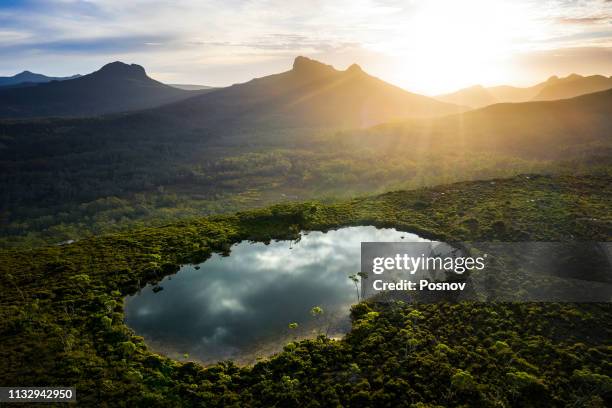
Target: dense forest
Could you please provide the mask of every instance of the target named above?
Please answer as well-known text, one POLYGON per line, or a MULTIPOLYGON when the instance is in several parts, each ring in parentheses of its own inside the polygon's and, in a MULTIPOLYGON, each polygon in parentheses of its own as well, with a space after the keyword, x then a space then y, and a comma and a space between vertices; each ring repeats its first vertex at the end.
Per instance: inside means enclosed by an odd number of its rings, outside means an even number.
POLYGON ((416 232, 423 236, 448 241, 607 241, 612 230, 610 176, 549 176, 523 175, 510 178, 452 184, 348 200, 328 205, 317 202, 289 203, 227 215, 218 215, 85 239, 68 245, 0 250, 1 292, 0 347, 0 377, 3 385, 41 384, 52 385, 76 384, 79 404, 86 406, 201 406, 213 407, 274 406, 434 407, 559 406, 606 407, 612 403, 612 359, 609 341, 612 335, 610 303, 449 303, 379 304, 365 301, 352 307, 352 331, 342 341, 321 337, 287 344, 282 352, 245 368, 226 361, 206 368, 189 361, 177 361, 155 354, 123 322, 123 297, 178 270, 180 264, 202 262, 214 252, 227 252, 231 244, 244 240, 294 239, 300 230, 328 230, 350 225, 372 225, 416 232))

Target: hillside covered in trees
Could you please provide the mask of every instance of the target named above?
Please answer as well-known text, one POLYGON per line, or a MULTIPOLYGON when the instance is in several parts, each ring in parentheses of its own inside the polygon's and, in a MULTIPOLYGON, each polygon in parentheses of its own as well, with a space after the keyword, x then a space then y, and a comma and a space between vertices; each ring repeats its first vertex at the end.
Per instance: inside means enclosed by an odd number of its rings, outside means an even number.
MULTIPOLYGON (((338 198, 459 181, 509 176, 523 172, 564 173, 586 172, 607 173, 610 167, 610 132, 612 128, 612 90, 565 100, 495 105, 478 110, 443 117, 410 119, 359 129, 334 128, 321 117, 307 127, 291 121, 295 112, 286 109, 286 93, 271 90, 271 82, 282 89, 290 89, 291 97, 304 101, 322 77, 341 78, 363 77, 366 84, 375 83, 385 92, 390 90, 362 72, 338 71, 317 62, 307 62, 308 76, 301 72, 302 68, 237 86, 213 92, 153 110, 95 118, 0 122, 0 187, 3 192, 0 219, 5 245, 20 243, 58 242, 133 225, 157 223, 179 218, 255 207, 286 200, 338 198), (257 111, 271 120, 260 122, 250 106, 257 106, 257 111)), ((354 111, 348 109, 340 118, 352 121, 354 111)), ((341 86, 336 97, 345 95, 341 86)))
POLYGON ((381 304, 362 302, 352 308, 352 330, 342 341, 323 337, 287 344, 282 353, 251 366, 241 367, 226 361, 206 368, 189 361, 175 361, 153 353, 123 322, 123 297, 178 270, 180 264, 199 262, 241 240, 292 239, 301 230, 327 230, 349 225, 370 225, 391 227, 450 242, 461 240, 605 241, 610 238, 609 178, 604 176, 552 177, 532 175, 486 181, 453 184, 411 191, 400 191, 328 205, 313 202, 277 205, 266 209, 205 218, 88 239, 70 245, 45 247, 35 250, 0 250, 2 301, 0 305, 0 378, 5 385, 38 384, 57 385, 76 384, 79 403, 87 406, 116 405, 239 407, 246 406, 350 406, 355 407, 496 406, 549 407, 572 406, 609 407, 612 396, 609 340, 612 336, 610 303, 491 303, 381 304))

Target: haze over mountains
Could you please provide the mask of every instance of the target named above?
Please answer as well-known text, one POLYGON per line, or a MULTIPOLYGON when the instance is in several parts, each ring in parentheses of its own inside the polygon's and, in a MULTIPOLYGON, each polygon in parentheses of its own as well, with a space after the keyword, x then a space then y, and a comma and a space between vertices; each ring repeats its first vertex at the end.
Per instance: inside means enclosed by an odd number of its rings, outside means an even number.
POLYGON ((477 154, 481 153, 510 155, 522 158, 536 158, 542 160, 567 160, 588 155, 597 156, 612 147, 612 89, 562 100, 496 104, 457 115, 451 115, 431 121, 408 121, 403 123, 383 125, 366 131, 371 135, 377 135, 375 143, 382 143, 382 135, 392 141, 388 143, 396 149, 402 143, 431 150, 440 150, 451 149, 458 154, 477 154))
POLYGON ((387 83, 366 73, 356 64, 342 71, 320 62, 301 56, 296 58, 291 70, 223 88, 215 88, 198 85, 166 85, 150 78, 141 66, 115 62, 106 65, 96 72, 80 77, 54 78, 27 72, 3 79, 17 83, 13 85, 0 87, 0 118, 73 117, 92 116, 161 107, 154 113, 168 119, 173 118, 197 127, 242 126, 247 123, 300 127, 314 127, 362 128, 386 122, 410 118, 442 116, 498 103, 564 99, 612 88, 612 78, 599 75, 586 77, 574 74, 564 78, 551 77, 547 81, 525 88, 508 86, 484 87, 479 85, 434 98, 412 93, 387 83))
POLYGON ((130 65, 119 62, 113 62, 90 74, 73 79, 48 82, 26 87, 0 87, 0 118, 27 118, 53 116, 92 116, 110 113, 149 108, 197 95, 198 91, 186 91, 163 84, 148 77, 143 67, 134 64, 130 65))
POLYGON ((535 101, 563 99, 572 98, 580 95, 602 91, 612 88, 612 77, 607 77, 600 75, 596 75, 584 77, 576 74, 573 74, 563 78, 552 77, 547 83, 533 99, 535 101))
POLYGON ((392 120, 410 117, 428 117, 460 112, 464 108, 450 104, 441 103, 431 98, 408 92, 365 73, 358 65, 354 64, 344 71, 339 71, 328 65, 303 57, 297 57, 294 62, 292 70, 281 74, 253 80, 243 86, 237 86, 223 91, 227 95, 244 95, 249 102, 257 105, 261 101, 267 101, 271 105, 261 111, 266 115, 284 115, 299 123, 360 127, 365 127, 392 120))
POLYGON ((154 113, 164 116, 179 118, 183 122, 187 121, 208 127, 212 125, 232 126, 246 123, 285 127, 365 127, 392 120, 415 117, 430 117, 465 111, 464 107, 440 102, 428 97, 408 92, 367 74, 356 63, 343 72, 330 66, 304 57, 297 57, 291 70, 241 83, 161 108, 154 113))
POLYGON ((513 103, 565 99, 612 88, 612 77, 606 77, 601 75, 585 76, 573 74, 563 78, 554 77, 530 87, 523 88, 508 86, 485 87, 478 85, 460 90, 452 93, 435 97, 442 101, 477 108, 497 103, 503 103, 508 102, 513 103))
MULTIPOLYGON (((320 62, 297 56, 291 70, 203 93, 184 91, 162 84, 147 77, 142 67, 117 62, 106 65, 100 70, 77 79, 0 93, 0 97, 21 95, 38 96, 37 101, 30 98, 21 100, 25 115, 62 108, 74 115, 91 111, 122 111, 144 105, 163 104, 159 107, 91 120, 85 118, 72 121, 45 121, 41 128, 37 123, 4 126, 4 154, 16 146, 25 157, 43 157, 51 150, 60 155, 63 151, 47 146, 43 152, 29 141, 17 141, 9 136, 29 128, 32 134, 50 136, 59 147, 72 138, 72 129, 79 138, 84 133, 96 136, 85 149, 96 149, 98 142, 118 138, 134 142, 153 139, 175 140, 179 145, 182 137, 197 145, 227 144, 233 135, 240 134, 240 140, 256 145, 261 135, 273 134, 272 129, 358 129, 393 121, 400 123, 398 129, 414 129, 419 138, 426 135, 427 145, 437 138, 447 142, 457 140, 470 148, 509 146, 515 142, 541 157, 558 155, 550 153, 566 143, 608 139, 612 113, 612 95, 610 91, 590 94, 583 97, 557 101, 502 104, 467 112, 461 106, 439 102, 434 99, 408 92, 369 75, 355 64, 342 72, 320 62), (551 144, 546 148, 535 142, 545 137, 551 144), (25 142, 32 150, 18 148, 25 142), (180 99, 167 105, 162 101, 180 99), (63 129, 59 134, 54 128, 63 129)), ((489 93, 515 101, 528 98, 533 100, 607 86, 608 77, 584 77, 574 75, 563 79, 555 78, 529 88, 499 87, 485 89, 489 93)))

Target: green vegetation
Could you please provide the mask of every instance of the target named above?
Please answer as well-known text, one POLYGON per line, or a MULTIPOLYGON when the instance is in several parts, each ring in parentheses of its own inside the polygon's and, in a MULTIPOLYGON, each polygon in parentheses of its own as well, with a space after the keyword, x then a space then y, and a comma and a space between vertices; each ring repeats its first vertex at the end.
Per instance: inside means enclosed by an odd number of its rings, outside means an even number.
MULTIPOLYGON (((30 142, 20 148, 28 151, 27 156, 15 161, 3 161, 0 146, 0 187, 4 192, 4 210, 0 212, 0 246, 7 247, 51 244, 146 226, 160 226, 179 219, 259 208, 280 202, 315 199, 325 203, 398 189, 411 189, 466 180, 479 180, 525 173, 575 174, 583 173, 608 174, 610 167, 605 144, 585 144, 562 159, 531 157, 523 152, 493 152, 475 150, 444 140, 434 148, 418 141, 428 136, 420 133, 416 141, 412 128, 399 124, 382 126, 364 131, 344 132, 305 131, 296 135, 294 131, 280 131, 256 147, 220 146, 215 143, 189 140, 149 140, 119 139, 101 147, 89 139, 84 146, 79 145, 80 133, 63 135, 58 140, 46 134, 39 137, 30 129, 23 129, 32 143, 51 144, 62 154, 51 159, 37 157, 30 142)), ((19 133, 19 129, 12 128, 6 132, 19 133)))
POLYGON ((609 241, 612 226, 610 176, 521 176, 505 179, 460 183, 360 198, 328 205, 315 202, 279 204, 265 209, 193 219, 80 240, 70 245, 0 250, 0 378, 3 385, 76 385, 78 402, 84 406, 326 407, 331 406, 377 407, 574 406, 605 407, 612 401, 611 304, 464 303, 412 304, 357 304, 352 308, 353 328, 343 341, 319 338, 291 343, 283 352, 252 367, 240 367, 228 361, 206 368, 191 362, 178 362, 149 352, 143 341, 123 324, 123 297, 176 271, 181 264, 204 260, 214 252, 228 253, 231 244, 243 240, 295 239, 300 230, 327 230, 353 224, 392 227, 447 241, 474 240, 609 241))

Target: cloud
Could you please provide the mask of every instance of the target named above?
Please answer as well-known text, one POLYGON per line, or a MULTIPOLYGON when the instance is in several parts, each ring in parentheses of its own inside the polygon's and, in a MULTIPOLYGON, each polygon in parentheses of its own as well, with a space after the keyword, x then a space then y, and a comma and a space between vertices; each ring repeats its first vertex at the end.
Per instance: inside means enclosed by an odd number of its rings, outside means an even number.
POLYGON ((279 51, 290 51, 294 52, 302 50, 309 50, 312 52, 326 52, 334 50, 339 50, 357 47, 361 44, 357 42, 336 42, 324 39, 309 37, 305 35, 291 34, 269 34, 247 41, 241 42, 219 41, 206 41, 192 42, 192 44, 213 47, 227 47, 242 48, 256 50, 279 51))
MULTIPOLYGON (((524 78, 534 78, 543 80, 552 75, 565 76, 574 73, 585 75, 590 75, 601 74, 608 75, 612 74, 612 47, 571 47, 557 49, 536 51, 520 54, 515 57, 515 63, 523 73, 524 78)), ((537 82, 532 80, 526 83, 533 82, 537 82)))
MULTIPOLYGON (((21 52, 30 52, 35 50, 40 52, 53 53, 60 52, 64 53, 85 54, 109 53, 134 52, 141 52, 146 51, 145 46, 155 44, 162 45, 171 41, 172 39, 167 37, 153 36, 114 36, 110 37, 106 37, 75 39, 60 39, 49 41, 35 41, 24 44, 19 41, 13 44, 9 41, 3 42, 0 46, 0 55, 11 56, 17 55, 21 52)), ((0 39, 2 34, 0 31, 0 39)))
POLYGON ((556 20, 561 24, 578 25, 584 25, 607 24, 612 22, 612 15, 598 15, 600 16, 580 17, 562 17, 556 20))
POLYGON ((433 52, 466 55, 455 44, 462 45, 464 40, 483 43, 471 50, 478 55, 482 47, 505 58, 505 54, 583 46, 605 47, 612 43, 612 3, 600 0, 558 1, 518 0, 467 0, 459 4, 452 0, 407 1, 403 0, 295 0, 176 0, 171 2, 158 0, 28 0, 0 2, 0 75, 11 74, 26 69, 57 75, 91 72, 107 62, 118 59, 141 64, 157 79, 174 83, 185 82, 221 86, 288 69, 293 58, 299 54, 324 59, 342 69, 355 61, 376 75, 406 85, 400 76, 414 75, 413 84, 423 83, 411 70, 412 61, 424 61, 433 56, 433 52), (453 23, 459 31, 464 28, 470 35, 447 35, 443 32, 447 22, 453 23), (470 20, 462 24, 455 22, 452 10, 463 10, 470 20), (406 63, 393 76, 387 64, 392 60, 406 63), (500 35, 492 36, 490 31, 497 31, 500 35), (447 50, 436 51, 446 45, 447 50))

